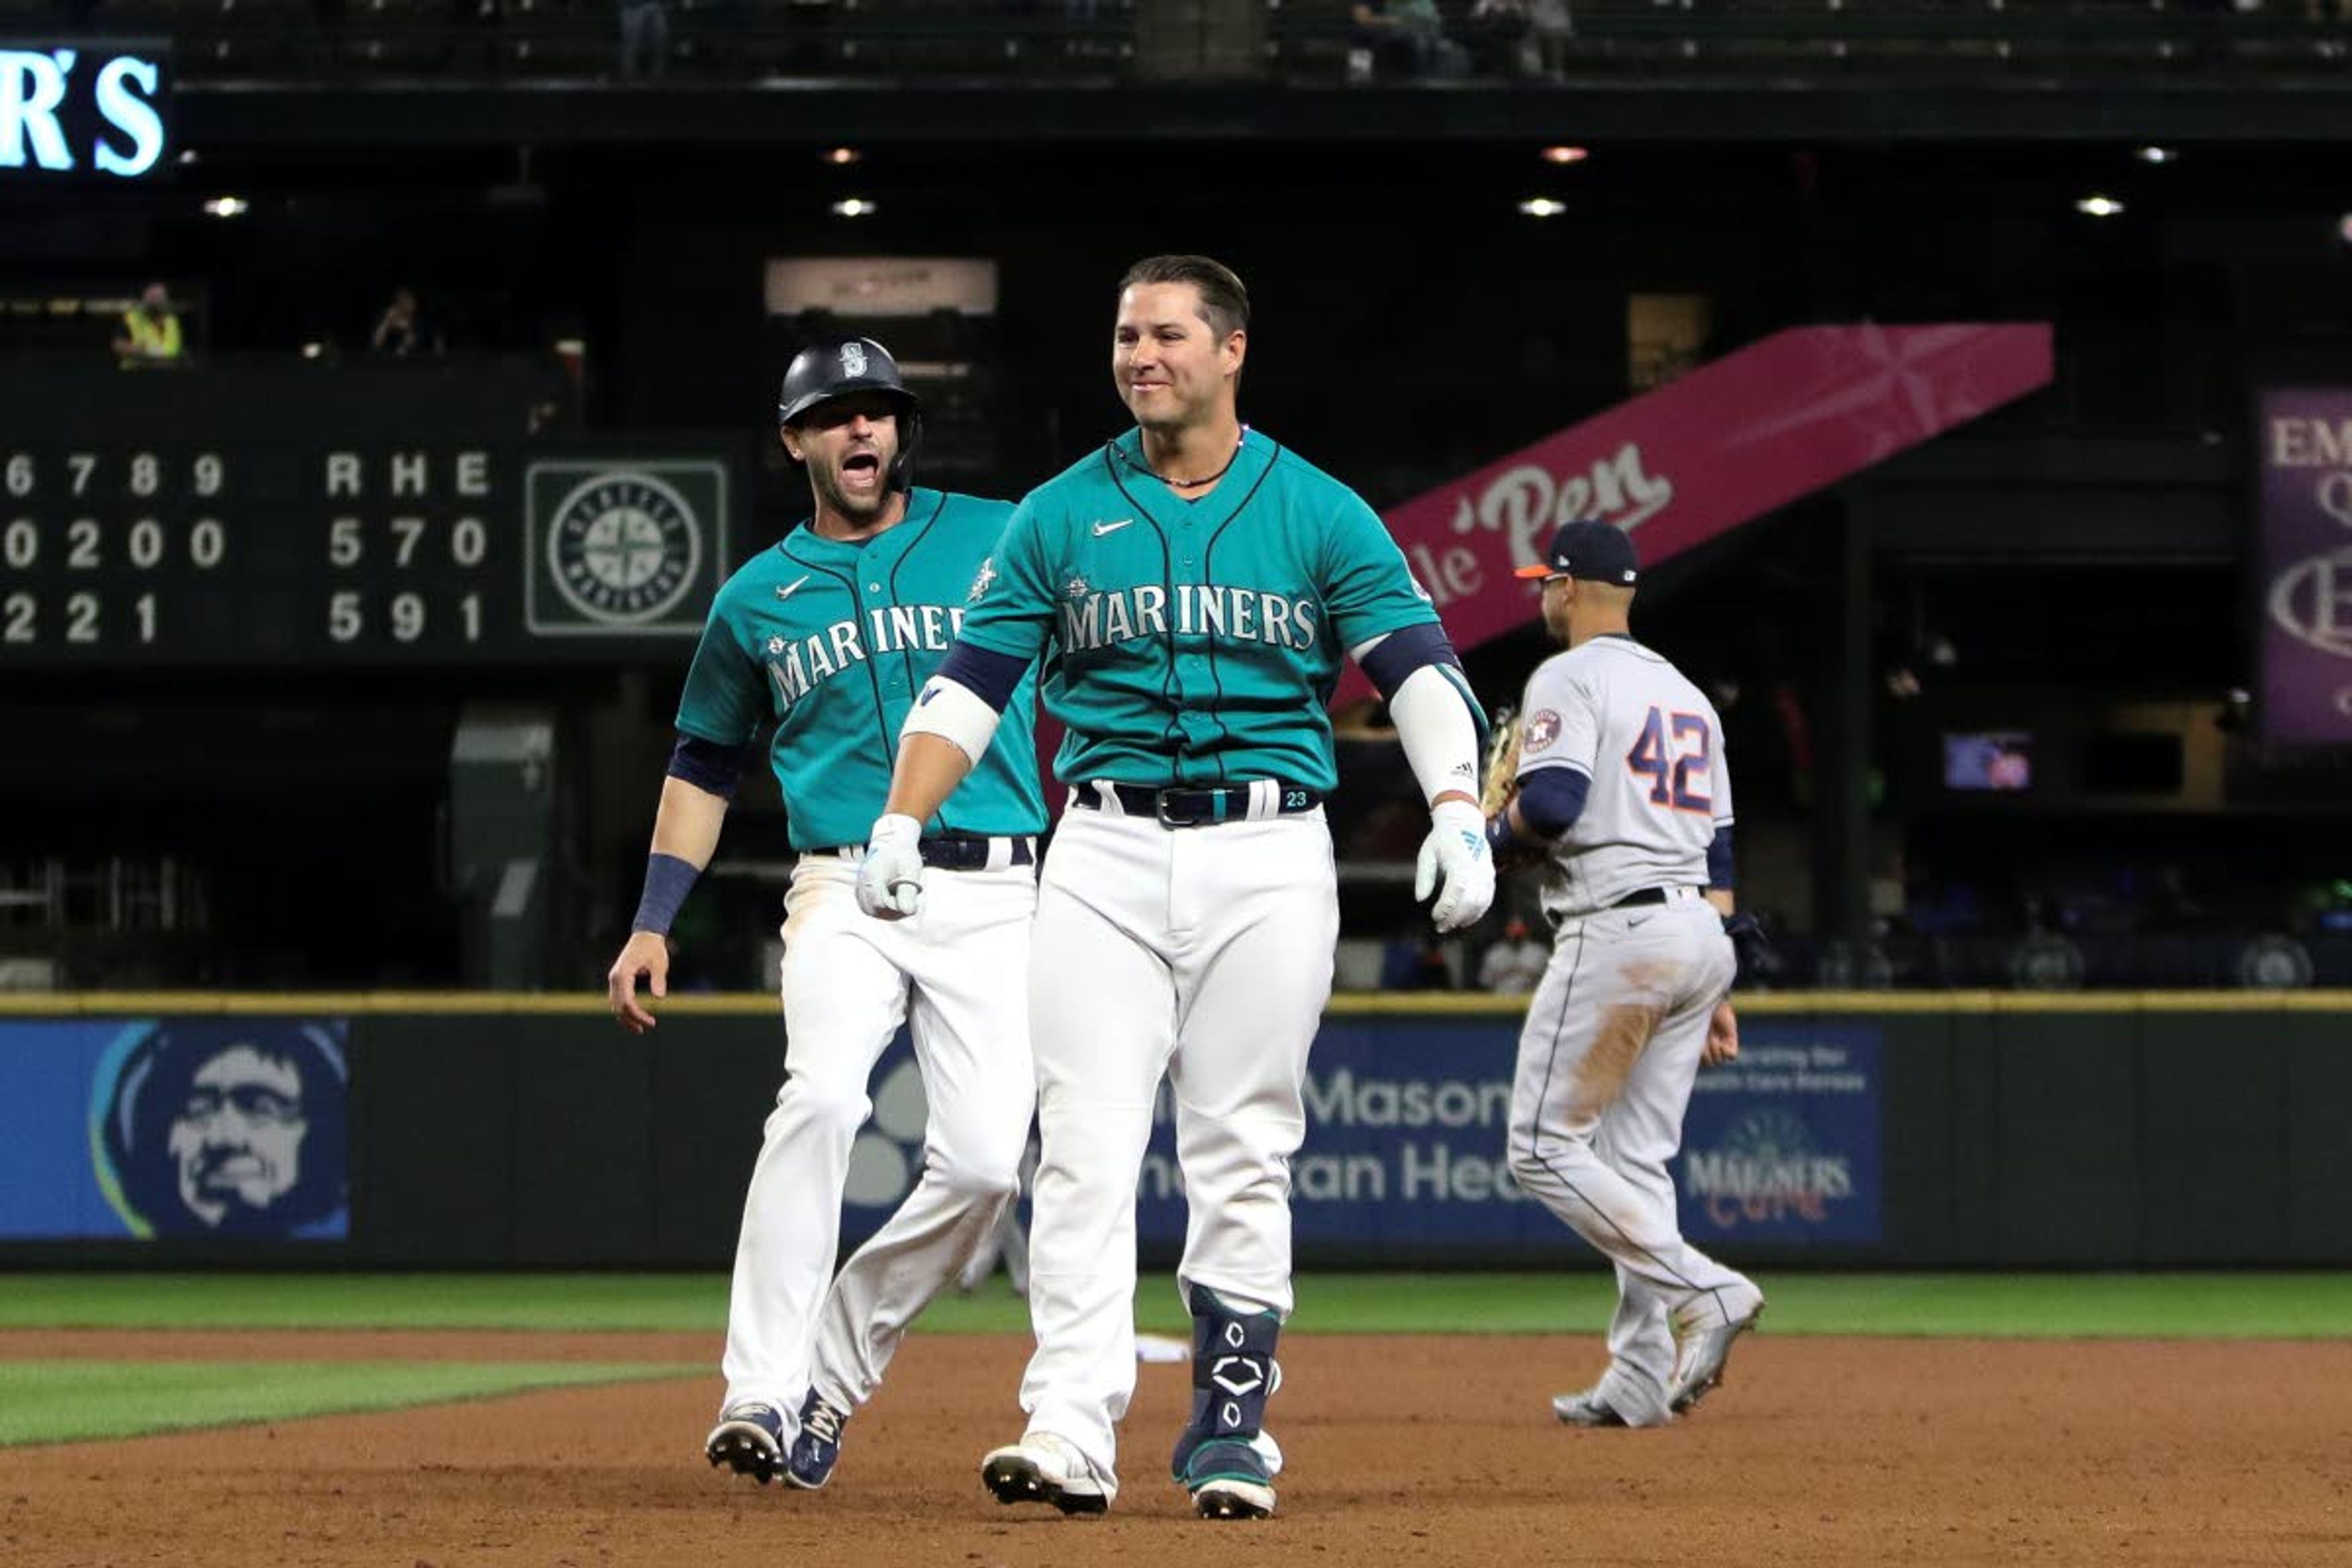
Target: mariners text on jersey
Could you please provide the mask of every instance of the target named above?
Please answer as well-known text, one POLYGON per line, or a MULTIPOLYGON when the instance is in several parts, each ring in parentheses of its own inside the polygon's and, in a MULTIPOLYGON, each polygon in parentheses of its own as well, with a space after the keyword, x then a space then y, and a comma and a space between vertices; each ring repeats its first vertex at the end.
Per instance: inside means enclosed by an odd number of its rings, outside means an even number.
POLYGON ((838 619, 821 631, 794 640, 772 635, 767 645, 767 667, 781 712, 807 693, 813 687, 865 661, 870 655, 916 651, 943 654, 963 625, 962 607, 934 605, 898 605, 870 608, 865 616, 863 634, 858 621, 838 619))
POLYGON ((1170 588, 1149 584, 1108 592, 1095 591, 1077 577, 1066 590, 1060 609, 1062 645, 1072 649, 1095 649, 1145 637, 1162 637, 1171 635, 1232 638, 1303 651, 1316 645, 1318 606, 1314 600, 1214 584, 1174 584, 1172 616, 1170 588))

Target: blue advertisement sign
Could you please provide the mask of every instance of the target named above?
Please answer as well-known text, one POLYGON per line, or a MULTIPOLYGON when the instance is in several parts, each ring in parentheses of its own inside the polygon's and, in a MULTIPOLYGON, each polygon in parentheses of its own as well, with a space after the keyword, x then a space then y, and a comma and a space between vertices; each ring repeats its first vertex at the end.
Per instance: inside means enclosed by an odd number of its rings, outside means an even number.
POLYGON ((1881 1039, 1874 1026, 1743 1026, 1739 1060, 1699 1073, 1685 1118, 1683 1153, 1675 1163, 1681 1228, 1685 1237, 1704 1248, 1711 1242, 1876 1243, 1882 1228, 1881 1039))
MULTIPOLYGON (((1305 1091, 1308 1130, 1292 1167, 1294 1237, 1298 1245, 1511 1247, 1531 1258, 1585 1254, 1585 1245, 1510 1179, 1506 1151, 1517 1033, 1516 1019, 1327 1021, 1311 1053, 1305 1091)), ((1186 1215, 1176 1158, 1172 1109, 1164 1088, 1143 1170, 1138 1217, 1139 1239, 1181 1244, 1186 1215)))
MULTIPOLYGON (((1518 1028, 1515 1018, 1381 1019, 1327 1021, 1312 1051, 1305 1092, 1308 1128, 1292 1169, 1295 1241, 1376 1252, 1387 1246, 1425 1253, 1453 1247, 1522 1254, 1529 1260, 1591 1258, 1591 1248, 1511 1179, 1506 1151, 1518 1028)), ((1744 1024, 1740 1062, 1699 1072, 1685 1124, 1685 1154, 1675 1163, 1684 1234, 1703 1247, 1712 1242, 1876 1242, 1881 1230, 1879 1036, 1875 1028, 1744 1024)), ((919 1075, 903 1032, 877 1067, 871 1091, 876 1114, 856 1142, 847 1186, 844 1234, 852 1243, 877 1229, 920 1174, 925 1106, 919 1075)), ((1186 1217, 1169 1092, 1163 1084, 1139 1178, 1137 1226, 1143 1244, 1181 1245, 1186 1217)))
POLYGON ((346 1024, 341 1020, 183 1018, 175 1019, 0 1020, 0 1240, 62 1240, 217 1237, 241 1239, 335 1240, 348 1236, 346 1024))

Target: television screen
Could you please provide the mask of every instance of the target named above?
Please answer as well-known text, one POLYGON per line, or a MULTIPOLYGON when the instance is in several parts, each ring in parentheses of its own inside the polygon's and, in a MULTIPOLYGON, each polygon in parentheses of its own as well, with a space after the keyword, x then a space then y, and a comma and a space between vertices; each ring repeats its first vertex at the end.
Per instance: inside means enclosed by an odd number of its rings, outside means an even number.
POLYGON ((2022 791, 2032 784, 2032 734, 2023 731, 2005 731, 1944 734, 1944 781, 1947 788, 1961 791, 2022 791))

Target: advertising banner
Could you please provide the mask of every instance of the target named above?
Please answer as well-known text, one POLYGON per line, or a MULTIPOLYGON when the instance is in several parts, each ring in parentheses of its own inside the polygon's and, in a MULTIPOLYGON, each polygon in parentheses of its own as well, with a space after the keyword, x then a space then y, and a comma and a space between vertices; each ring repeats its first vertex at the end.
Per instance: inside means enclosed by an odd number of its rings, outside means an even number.
MULTIPOLYGON (((1506 1149, 1518 1026, 1512 1018, 1381 1019, 1328 1021, 1313 1048, 1305 1094, 1308 1131, 1292 1167, 1294 1232, 1298 1246, 1425 1254, 1456 1248, 1539 1261, 1591 1258, 1590 1248, 1511 1180, 1506 1149)), ((1741 1063, 1700 1073, 1676 1174, 1685 1231, 1695 1241, 1874 1243, 1881 1229, 1879 1035, 1874 1029, 1759 1023, 1744 1027, 1741 1063)), ((919 1173, 924 1109, 919 1076, 902 1035, 876 1075, 873 1119, 854 1152, 844 1236, 869 1235, 904 1196, 919 1173)), ((1187 1215, 1175 1151, 1172 1105, 1163 1086, 1140 1175, 1137 1234, 1144 1245, 1181 1246, 1187 1215)))
MULTIPOLYGON (((1634 533, 1643 565, 1654 565, 2047 384, 2053 376, 2052 328, 2046 323, 1811 326, 1780 331, 1386 511, 1384 520, 1459 648, 1472 647, 1532 619, 1536 589, 1512 572, 1540 561, 1551 533, 1564 521, 1600 518, 1634 533)), ((1352 668, 1339 696, 1360 696, 1370 689, 1352 668)))
POLYGON ((2352 387, 2267 389, 2259 397, 2260 541, 2256 554, 2261 596, 2261 732, 2267 742, 2303 745, 2352 744, 2352 387))
POLYGON ((340 1239, 348 1236, 347 1092, 343 1020, 261 1019, 0 1019, 0 1241, 233 1237, 240 1241, 340 1239))
POLYGON ((1699 1073, 1685 1121, 1684 1147, 1675 1169, 1682 1232, 1703 1249, 1715 1242, 1876 1243, 1882 1239, 1881 1040, 1875 1027, 1744 1026, 1739 1060, 1699 1073))

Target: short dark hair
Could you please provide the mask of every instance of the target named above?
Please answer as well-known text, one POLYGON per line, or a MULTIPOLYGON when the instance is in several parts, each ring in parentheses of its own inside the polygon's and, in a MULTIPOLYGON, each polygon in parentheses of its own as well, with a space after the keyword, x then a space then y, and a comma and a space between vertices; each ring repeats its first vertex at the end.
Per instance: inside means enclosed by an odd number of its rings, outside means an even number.
POLYGON ((1195 287, 1201 299, 1201 315, 1220 339, 1248 328, 1250 310, 1247 289, 1236 273, 1220 262, 1204 256, 1178 254, 1150 257, 1136 262, 1128 270, 1119 286, 1119 293, 1138 285, 1190 283, 1195 287))

